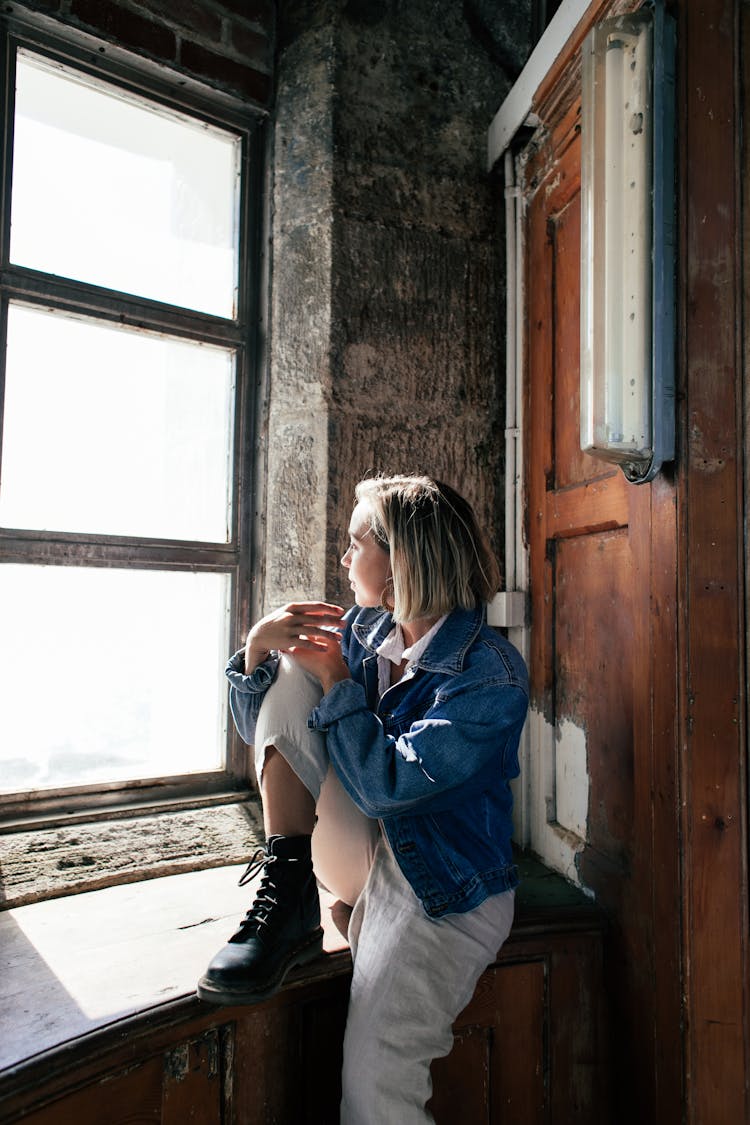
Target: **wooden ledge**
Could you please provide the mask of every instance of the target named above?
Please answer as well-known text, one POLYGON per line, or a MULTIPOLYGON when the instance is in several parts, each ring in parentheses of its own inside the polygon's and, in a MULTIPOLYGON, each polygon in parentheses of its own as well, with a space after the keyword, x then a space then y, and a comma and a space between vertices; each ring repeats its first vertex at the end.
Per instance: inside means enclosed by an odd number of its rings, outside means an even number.
MULTIPOLYGON (((0 1105, 42 1080, 63 1079, 72 1069, 93 1074, 110 1051, 127 1049, 136 1060, 140 1044, 163 1031, 165 1044, 174 1025, 189 1025, 192 1035, 239 1017, 240 1009, 219 1009, 198 1000, 193 990, 208 961, 225 941, 252 900, 253 888, 236 886, 243 864, 151 880, 28 905, 0 914, 0 1105)), ((602 912, 580 892, 532 858, 521 857, 522 885, 517 895, 516 923, 499 959, 501 963, 525 960, 568 933, 602 930, 602 912)), ((336 903, 323 892, 324 954, 314 962, 289 974, 283 990, 264 1004, 276 1007, 293 1005, 320 994, 347 993, 351 962, 348 947, 336 924, 336 903)))
MULTIPOLYGON (((158 878, 32 904, 0 913, 0 1071, 64 1043, 91 1034, 164 1004, 197 1004, 194 986, 211 958, 231 935, 253 898, 254 886, 237 886, 244 864, 158 878)), ((349 958, 346 942, 332 922, 329 898, 323 909, 326 957, 342 952, 349 958)), ((332 963, 324 957, 305 973, 306 977, 332 963)))

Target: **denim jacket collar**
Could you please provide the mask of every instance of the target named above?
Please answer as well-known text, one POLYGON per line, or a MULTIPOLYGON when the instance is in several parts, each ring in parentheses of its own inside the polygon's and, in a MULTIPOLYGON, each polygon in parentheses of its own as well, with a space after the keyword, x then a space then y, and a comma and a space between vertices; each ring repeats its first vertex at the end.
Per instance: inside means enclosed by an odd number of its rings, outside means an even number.
MULTIPOLYGON (((433 672, 458 673, 462 671, 466 654, 477 636, 485 620, 485 606, 478 606, 470 610, 457 609, 452 612, 417 662, 417 666, 433 672)), ((353 622, 352 629, 361 645, 373 654, 394 626, 392 614, 376 611, 376 615, 367 617, 363 620, 353 622)))

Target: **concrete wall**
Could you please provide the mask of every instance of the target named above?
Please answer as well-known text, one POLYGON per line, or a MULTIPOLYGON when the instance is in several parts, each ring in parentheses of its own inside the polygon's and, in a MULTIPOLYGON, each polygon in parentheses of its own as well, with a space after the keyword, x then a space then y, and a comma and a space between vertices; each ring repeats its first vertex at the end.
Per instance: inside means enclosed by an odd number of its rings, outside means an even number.
POLYGON ((356 480, 373 472, 428 472, 455 484, 472 499, 499 548, 501 544, 504 408, 502 398, 503 355, 502 190, 488 179, 484 165, 486 128, 528 52, 529 6, 516 3, 506 18, 498 17, 497 6, 446 0, 323 0, 319 3, 281 0, 278 15, 278 54, 273 210, 273 292, 270 334, 264 606, 269 607, 299 595, 351 600, 339 566, 356 480))

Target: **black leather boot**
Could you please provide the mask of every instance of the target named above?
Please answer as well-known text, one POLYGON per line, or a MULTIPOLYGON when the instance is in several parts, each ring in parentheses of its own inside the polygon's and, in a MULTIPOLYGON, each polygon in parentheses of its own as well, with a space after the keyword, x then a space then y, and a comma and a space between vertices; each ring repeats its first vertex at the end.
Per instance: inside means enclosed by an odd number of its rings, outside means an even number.
POLYGON ((198 996, 205 1001, 221 1004, 251 1004, 270 996, 279 989, 290 968, 313 959, 321 952, 323 933, 320 923, 320 908, 317 886, 312 867, 309 836, 286 837, 271 835, 264 848, 255 853, 240 881, 242 886, 263 868, 263 874, 252 906, 230 941, 213 959, 197 987, 198 996))

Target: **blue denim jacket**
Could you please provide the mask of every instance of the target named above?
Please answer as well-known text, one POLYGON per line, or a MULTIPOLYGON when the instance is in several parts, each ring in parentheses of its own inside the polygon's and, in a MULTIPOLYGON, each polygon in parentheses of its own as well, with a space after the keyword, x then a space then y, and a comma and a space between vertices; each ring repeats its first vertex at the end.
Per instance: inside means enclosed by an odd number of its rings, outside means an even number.
MULTIPOLYGON (((487 896, 516 887, 518 878, 511 851, 512 801, 509 780, 519 774, 517 750, 528 702, 527 672, 519 654, 508 641, 485 625, 483 609, 452 611, 413 669, 379 699, 376 649, 393 627, 392 615, 376 609, 350 610, 341 646, 352 678, 335 684, 309 718, 309 726, 325 733, 329 757, 351 799, 368 817, 379 818, 400 868, 430 916, 464 912, 477 907, 487 896)), ((229 700, 240 735, 251 742, 261 701, 276 672, 273 657, 247 678, 242 674, 241 653, 231 659, 226 673, 233 685, 229 700)))

